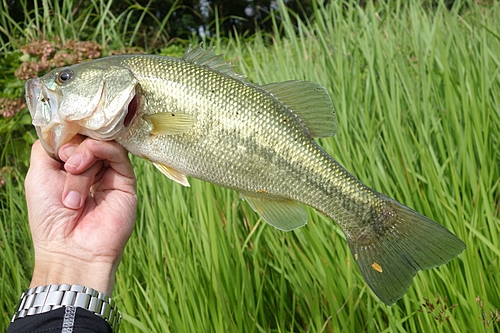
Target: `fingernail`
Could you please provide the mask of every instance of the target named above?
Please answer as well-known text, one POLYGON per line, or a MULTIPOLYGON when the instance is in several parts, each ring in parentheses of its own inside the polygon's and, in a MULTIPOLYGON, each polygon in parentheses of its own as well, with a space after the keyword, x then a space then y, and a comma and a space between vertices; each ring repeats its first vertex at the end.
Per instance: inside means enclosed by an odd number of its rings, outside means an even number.
POLYGON ((77 147, 77 145, 65 145, 59 150, 58 154, 61 159, 65 160, 67 159, 73 154, 77 147))
POLYGON ((66 196, 63 201, 63 204, 68 208, 72 209, 76 209, 80 208, 81 200, 81 196, 78 192, 74 191, 70 191, 66 196))
POLYGON ((66 165, 72 166, 73 168, 77 169, 82 162, 82 158, 81 155, 77 154, 70 157, 66 163, 66 165))

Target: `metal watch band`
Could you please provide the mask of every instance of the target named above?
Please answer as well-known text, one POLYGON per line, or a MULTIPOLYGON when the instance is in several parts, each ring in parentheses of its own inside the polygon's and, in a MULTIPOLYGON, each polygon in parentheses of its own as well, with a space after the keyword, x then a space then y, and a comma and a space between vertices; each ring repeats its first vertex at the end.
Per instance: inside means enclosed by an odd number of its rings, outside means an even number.
POLYGON ((11 321, 31 315, 43 313, 66 306, 72 306, 86 309, 101 317, 109 323, 114 333, 118 331, 121 318, 114 301, 105 294, 90 288, 79 285, 74 285, 63 284, 59 285, 53 285, 39 286, 35 288, 31 288, 22 294, 17 310, 11 321))

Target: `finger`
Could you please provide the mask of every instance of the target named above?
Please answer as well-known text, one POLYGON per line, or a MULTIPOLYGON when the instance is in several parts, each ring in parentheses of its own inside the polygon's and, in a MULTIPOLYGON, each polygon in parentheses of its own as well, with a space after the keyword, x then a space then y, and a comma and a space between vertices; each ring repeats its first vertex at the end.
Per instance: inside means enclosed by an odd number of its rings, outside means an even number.
POLYGON ((78 147, 85 139, 87 137, 85 137, 81 135, 76 135, 67 143, 63 145, 60 149, 58 153, 59 158, 64 162, 66 162, 69 158, 75 151, 78 147))
POLYGON ((127 178, 135 179, 135 174, 134 174, 132 165, 128 156, 128 152, 124 148, 114 141, 107 141, 109 142, 91 140, 87 144, 88 149, 92 152, 95 156, 104 161, 115 171, 119 174, 127 178))
POLYGON ((113 141, 98 141, 87 138, 80 144, 66 162, 65 169, 72 174, 77 174, 87 169, 98 160, 102 160, 120 175, 131 179, 135 179, 132 166, 128 157, 127 151, 117 143, 113 141))
POLYGON ((82 208, 88 195, 90 191, 91 186, 95 183, 96 176, 100 173, 103 167, 103 161, 98 161, 88 168, 88 169, 81 173, 76 175, 67 172, 66 180, 63 191, 62 196, 64 206, 70 209, 76 210, 82 208))
MULTIPOLYGON (((128 157, 126 150, 117 143, 113 141, 99 141, 88 138, 86 138, 71 154, 65 164, 65 169, 69 172, 76 174, 82 172, 88 168, 98 160, 103 160, 110 164, 118 173, 129 176, 133 175, 133 170, 128 157)), ((68 148, 63 154, 70 152, 74 145, 70 145, 68 148)))
POLYGON ((30 169, 37 170, 60 170, 61 166, 60 162, 50 157, 45 150, 41 143, 38 139, 32 146, 30 162, 30 169))
POLYGON ((57 186, 53 183, 51 184, 47 184, 48 181, 57 182, 59 178, 64 176, 55 174, 61 172, 62 163, 50 157, 44 149, 40 141, 38 140, 33 144, 31 152, 30 165, 25 181, 25 186, 27 197, 41 191, 44 186, 48 186, 52 187, 57 186))
POLYGON ((80 138, 74 138, 68 145, 61 148, 62 152, 66 161, 64 165, 65 170, 72 174, 78 174, 83 172, 87 170, 99 160, 99 157, 95 156, 87 147, 88 142, 93 140, 89 138, 85 138, 84 140, 79 143, 80 138), (64 147, 64 151, 62 149, 64 147))

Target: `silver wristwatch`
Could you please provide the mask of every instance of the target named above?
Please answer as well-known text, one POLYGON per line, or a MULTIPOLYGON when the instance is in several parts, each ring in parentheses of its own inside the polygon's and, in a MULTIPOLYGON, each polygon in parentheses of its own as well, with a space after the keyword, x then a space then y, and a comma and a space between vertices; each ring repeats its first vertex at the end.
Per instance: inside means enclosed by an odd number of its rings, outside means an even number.
POLYGON ((90 288, 79 285, 74 285, 63 284, 59 285, 53 285, 39 286, 35 288, 31 288, 22 294, 17 310, 12 318, 12 322, 17 319, 32 315, 46 312, 66 306, 70 306, 83 308, 101 317, 109 323, 114 333, 118 332, 121 316, 118 312, 114 301, 105 294, 90 288))

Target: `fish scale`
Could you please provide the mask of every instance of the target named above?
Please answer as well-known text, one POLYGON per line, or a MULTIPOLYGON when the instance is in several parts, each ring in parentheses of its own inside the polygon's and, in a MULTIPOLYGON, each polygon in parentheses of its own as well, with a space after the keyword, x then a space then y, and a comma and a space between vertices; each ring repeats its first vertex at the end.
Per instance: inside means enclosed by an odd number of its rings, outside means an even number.
POLYGON ((333 136, 336 130, 336 117, 331 98, 324 87, 312 82, 290 81, 259 86, 247 81, 219 56, 198 46, 187 50, 181 59, 150 55, 122 55, 95 60, 51 71, 39 79, 29 80, 26 84, 26 98, 40 138, 46 150, 56 158, 58 149, 75 135, 80 134, 101 140, 115 140, 133 154, 151 161, 163 174, 185 186, 189 186, 188 176, 238 191, 256 212, 269 224, 281 230, 292 230, 307 224, 308 215, 301 204, 308 205, 330 217, 342 228, 356 263, 371 289, 385 304, 393 304, 406 293, 417 270, 433 268, 448 262, 463 251, 465 244, 441 225, 363 184, 326 153, 312 138, 333 136), (70 104, 72 100, 79 101, 82 105, 70 104), (102 123, 100 129, 93 126, 102 123))
MULTIPOLYGON (((304 160, 298 155, 298 150, 286 145, 286 136, 301 135, 303 141, 311 142, 292 115, 276 108, 277 102, 262 92, 256 93, 252 87, 243 85, 228 76, 222 83, 220 77, 209 71, 199 79, 191 75, 189 68, 182 70, 177 67, 185 67, 175 61, 169 74, 162 77, 168 81, 149 80, 141 75, 140 68, 151 68, 143 62, 154 62, 156 58, 142 59, 142 62, 135 59, 130 59, 130 65, 126 63, 141 83, 142 89, 146 91, 168 91, 175 95, 187 94, 184 89, 172 90, 169 82, 177 76, 185 76, 187 80, 179 80, 182 86, 196 86, 196 93, 204 98, 189 98, 171 106, 171 110, 182 110, 186 113, 192 113, 198 120, 193 129, 182 135, 167 140, 163 137, 157 137, 147 142, 148 146, 154 147, 159 146, 163 147, 161 151, 151 152, 146 156, 151 160, 157 160, 187 174, 238 190, 255 190, 262 188, 254 178, 262 175, 262 161, 266 161, 271 170, 267 174, 277 171, 281 174, 283 169, 278 160, 280 156, 289 154, 282 160, 304 160), (219 92, 217 97, 227 91, 232 91, 231 100, 222 106, 223 110, 212 111, 220 105, 209 106, 212 99, 206 97, 216 85, 219 92), (238 183, 227 184, 227 176, 231 166, 238 166, 238 183), (193 149, 205 164, 196 163, 186 165, 184 156, 193 154, 193 149), (289 127, 279 131, 270 129, 278 126, 280 116, 288 118, 289 127), (235 147, 233 143, 253 141, 240 146, 245 149, 235 149, 228 151, 227 147, 235 147), (263 108, 277 114, 269 118, 263 108), (212 148, 223 145, 225 149, 217 150, 212 148), (194 81, 209 81, 202 85, 194 81), (241 167, 245 168, 245 174, 241 175, 241 167), (248 119, 243 123, 240 119, 248 119), (234 104, 235 108, 227 107, 234 104), (197 114, 194 110, 200 110, 197 114), (236 114, 235 110, 241 110, 236 114)), ((134 147, 143 146, 145 141, 144 134, 150 133, 146 131, 130 131, 123 137, 116 138, 118 142, 131 151, 134 147)), ((158 107, 154 104, 150 107, 146 106, 145 113, 155 113, 158 107)), ((136 122, 142 122, 143 128, 148 126, 142 118, 137 118, 136 122)), ((286 192, 290 192, 294 185, 286 187, 286 192)), ((303 143, 297 147, 306 148, 303 143)), ((277 184, 268 184, 267 188, 277 184)))

